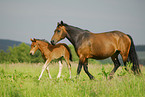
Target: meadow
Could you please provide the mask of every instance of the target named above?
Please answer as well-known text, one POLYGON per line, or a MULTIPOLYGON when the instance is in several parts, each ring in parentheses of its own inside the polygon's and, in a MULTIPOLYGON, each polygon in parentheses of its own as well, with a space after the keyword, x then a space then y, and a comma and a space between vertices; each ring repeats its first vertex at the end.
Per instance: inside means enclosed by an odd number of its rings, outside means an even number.
POLYGON ((42 67, 44 63, 34 64, 27 63, 5 64, 0 64, 0 97, 145 97, 145 67, 143 66, 141 67, 142 75, 140 76, 136 76, 131 73, 131 71, 127 72, 125 71, 123 67, 120 67, 115 74, 113 79, 108 81, 107 77, 109 73, 112 69, 113 68, 113 64, 100 65, 98 64, 89 64, 89 71, 94 75, 95 79, 96 80, 90 80, 88 76, 85 73, 83 69, 82 70, 79 77, 77 79, 76 77, 77 63, 72 62, 72 77, 73 78, 69 79, 69 74, 67 66, 64 64, 63 66, 61 78, 57 79, 58 69, 58 64, 56 63, 51 63, 49 67, 50 67, 50 71, 52 78, 53 79, 49 79, 47 72, 45 71, 40 81, 38 81, 38 78, 41 72, 42 67))

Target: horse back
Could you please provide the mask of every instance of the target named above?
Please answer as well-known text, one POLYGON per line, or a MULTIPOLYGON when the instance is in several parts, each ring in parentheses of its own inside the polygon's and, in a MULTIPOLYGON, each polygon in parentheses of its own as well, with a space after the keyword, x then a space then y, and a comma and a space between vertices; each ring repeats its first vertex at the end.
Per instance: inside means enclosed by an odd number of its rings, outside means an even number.
POLYGON ((71 59, 69 60, 72 60, 72 55, 69 47, 64 43, 59 43, 54 46, 52 44, 51 51, 51 55, 56 58, 57 58, 64 56, 62 57, 67 56, 71 59))
POLYGON ((83 41, 82 45, 80 45, 79 49, 77 51, 79 56, 84 56, 82 57, 90 58, 103 59, 107 58, 113 55, 117 50, 122 51, 127 49, 125 48, 129 49, 130 45, 130 40, 127 35, 119 31, 112 31, 110 32, 100 33, 94 34, 96 33, 90 33, 89 37, 87 37, 87 39, 83 41))

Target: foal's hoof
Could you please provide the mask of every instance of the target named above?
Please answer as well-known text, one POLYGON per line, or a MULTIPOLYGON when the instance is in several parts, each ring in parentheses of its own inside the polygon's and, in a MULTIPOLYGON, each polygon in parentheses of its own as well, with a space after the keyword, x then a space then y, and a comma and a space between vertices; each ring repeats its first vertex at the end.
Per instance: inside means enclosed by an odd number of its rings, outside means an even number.
POLYGON ((110 76, 106 79, 110 80, 114 77, 112 76, 110 76))
POLYGON ((79 75, 78 75, 74 78, 77 79, 79 78, 79 75))

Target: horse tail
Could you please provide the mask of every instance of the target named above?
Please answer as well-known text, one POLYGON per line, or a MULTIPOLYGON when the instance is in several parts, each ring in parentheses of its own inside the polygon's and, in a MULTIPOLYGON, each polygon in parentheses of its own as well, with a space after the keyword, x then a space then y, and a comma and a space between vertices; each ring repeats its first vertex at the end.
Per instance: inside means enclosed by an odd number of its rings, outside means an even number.
POLYGON ((73 61, 72 58, 72 56, 70 48, 65 44, 63 45, 66 47, 69 52, 69 60, 72 61, 73 61))
POLYGON ((136 75, 137 72, 138 74, 142 72, 141 71, 139 67, 139 63, 137 53, 136 52, 134 43, 132 37, 130 35, 126 35, 130 38, 131 42, 131 44, 129 53, 128 57, 131 62, 132 64, 133 62, 133 66, 132 69, 136 75))

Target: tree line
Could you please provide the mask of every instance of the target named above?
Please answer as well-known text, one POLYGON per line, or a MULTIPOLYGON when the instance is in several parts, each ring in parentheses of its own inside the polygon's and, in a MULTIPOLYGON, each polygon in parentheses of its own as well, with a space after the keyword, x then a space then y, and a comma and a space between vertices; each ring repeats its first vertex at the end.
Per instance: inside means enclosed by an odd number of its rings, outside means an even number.
POLYGON ((18 46, 15 46, 15 44, 12 48, 11 45, 6 51, 5 53, 2 49, 0 52, 0 63, 21 63, 25 62, 32 63, 36 63, 43 62, 43 60, 41 56, 41 53, 38 51, 36 52, 34 56, 30 56, 29 54, 30 50, 30 46, 24 43, 22 43, 18 46))
MULTIPOLYGON (((30 45, 23 43, 21 43, 21 44, 17 46, 15 44, 12 48, 11 46, 9 47, 8 48, 6 51, 2 50, 0 50, 0 63, 24 63, 22 62, 31 63, 41 63, 45 61, 43 59, 41 53, 38 49, 36 52, 32 57, 29 53, 31 48, 30 45)), ((79 59, 74 49, 73 45, 68 45, 71 50, 72 55, 73 59, 73 62, 78 62, 79 60, 79 59)), ((97 61, 93 59, 89 59, 89 63, 95 64, 93 63, 98 64, 111 63, 112 61, 108 59, 104 61, 97 61)), ((54 60, 55 62, 57 61, 55 60, 54 60)))

